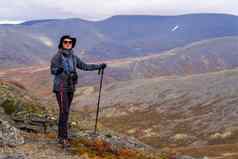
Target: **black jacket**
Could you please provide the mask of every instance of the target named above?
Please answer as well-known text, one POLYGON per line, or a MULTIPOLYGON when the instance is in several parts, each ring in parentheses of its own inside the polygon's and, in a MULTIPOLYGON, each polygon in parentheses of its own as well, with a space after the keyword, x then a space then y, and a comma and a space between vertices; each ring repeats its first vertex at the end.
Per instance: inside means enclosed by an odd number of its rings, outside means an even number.
MULTIPOLYGON (((51 74, 54 75, 53 88, 53 92, 58 92, 61 90, 68 92, 72 92, 75 91, 75 83, 71 83, 73 82, 69 80, 69 76, 63 71, 62 56, 63 56, 61 52, 60 54, 59 52, 55 54, 51 60, 50 71, 51 69, 51 74)), ((99 64, 87 64, 83 62, 80 58, 73 54, 72 53, 73 59, 74 67, 82 70, 89 71, 97 70, 101 68, 101 65, 99 64)))

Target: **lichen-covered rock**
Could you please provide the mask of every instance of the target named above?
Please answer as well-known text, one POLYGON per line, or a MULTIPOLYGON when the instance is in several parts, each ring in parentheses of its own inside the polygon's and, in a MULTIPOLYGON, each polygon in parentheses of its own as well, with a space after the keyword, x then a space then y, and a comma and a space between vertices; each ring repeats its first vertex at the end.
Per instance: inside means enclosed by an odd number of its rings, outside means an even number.
POLYGON ((41 114, 23 111, 24 112, 13 113, 15 114, 11 115, 11 119, 15 122, 14 124, 16 128, 23 130, 25 130, 31 132, 42 132, 46 133, 48 130, 49 132, 54 125, 55 127, 57 122, 56 119, 52 119, 52 117, 50 117, 46 114, 41 114))
POLYGON ((21 135, 19 130, 9 124, 8 122, 1 119, 0 120, 0 144, 3 146, 16 146, 24 143, 24 139, 21 135))
POLYGON ((1 154, 0 157, 0 159, 28 159, 25 155, 19 154, 11 155, 7 155, 1 154))
POLYGON ((181 157, 176 157, 176 159, 209 159, 206 157, 202 157, 196 158, 189 156, 179 156, 181 157))
POLYGON ((112 133, 110 132, 104 132, 96 133, 96 134, 92 131, 80 131, 76 132, 71 134, 71 135, 76 138, 80 138, 92 142, 90 143, 97 145, 95 146, 102 145, 106 145, 109 151, 115 152, 117 153, 124 149, 139 150, 147 150, 152 149, 151 147, 147 145, 142 143, 134 138, 126 136, 126 135, 112 133))
POLYGON ((0 113, 1 119, 2 119, 9 122, 10 124, 19 129, 34 132, 45 132, 50 129, 50 127, 56 125, 56 121, 49 118, 49 114, 46 109, 37 98, 36 98, 27 91, 15 83, 11 83, 10 81, 1 81, 0 79, 0 113))

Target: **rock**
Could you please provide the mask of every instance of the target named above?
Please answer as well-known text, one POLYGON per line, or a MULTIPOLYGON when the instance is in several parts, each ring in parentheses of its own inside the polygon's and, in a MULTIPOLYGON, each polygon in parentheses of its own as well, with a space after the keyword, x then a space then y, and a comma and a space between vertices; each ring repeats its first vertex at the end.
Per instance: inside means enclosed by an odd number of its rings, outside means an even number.
POLYGON ((0 155, 0 159, 26 159, 28 158, 24 155, 18 154, 14 155, 0 155))
POLYGON ((105 143, 103 144, 108 145, 109 149, 114 152, 117 152, 121 150, 126 149, 139 150, 152 149, 151 147, 145 144, 144 144, 132 137, 129 137, 125 136, 125 135, 105 132, 101 132, 96 134, 94 132, 90 131, 81 131, 73 133, 71 135, 76 138, 81 138, 85 139, 89 141, 92 141, 96 143, 99 141, 105 143))
POLYGON ((190 156, 179 156, 181 157, 176 157, 176 159, 196 159, 190 156))
POLYGON ((21 135, 19 130, 9 124, 8 122, 1 119, 0 120, 0 144, 3 146, 14 146, 12 147, 19 145, 24 144, 24 139, 21 135))
POLYGON ((18 112, 11 115, 11 119, 16 122, 15 123, 14 126, 19 129, 24 130, 30 132, 42 132, 46 133, 47 131, 48 130, 55 125, 56 125, 57 120, 53 120, 53 118, 48 116, 47 114, 40 114, 27 112, 21 111, 23 112, 18 112))
POLYGON ((189 156, 179 156, 181 157, 176 157, 176 159, 207 159, 209 158, 205 157, 196 158, 189 156))
POLYGON ((225 139, 230 137, 231 135, 232 137, 232 132, 230 131, 226 131, 228 132, 220 133, 219 132, 214 134, 210 135, 210 139, 225 139))

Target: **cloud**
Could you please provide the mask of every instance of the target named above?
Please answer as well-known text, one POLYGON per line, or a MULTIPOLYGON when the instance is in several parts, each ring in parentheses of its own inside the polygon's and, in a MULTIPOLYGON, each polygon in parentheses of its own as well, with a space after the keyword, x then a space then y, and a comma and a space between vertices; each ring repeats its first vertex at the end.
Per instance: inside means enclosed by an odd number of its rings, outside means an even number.
POLYGON ((5 20, 22 20, 39 19, 62 18, 73 17, 77 17, 94 20, 101 19, 114 15, 123 14, 145 14, 168 15, 182 14, 193 13, 223 13, 234 14, 238 15, 238 11, 236 6, 238 6, 238 1, 232 0, 211 0, 213 1, 202 0, 196 1, 198 0, 166 0, 168 1, 160 0, 98 0, 20 0, 10 0, 6 1, 0 1, 0 19, 5 20))
POLYGON ((24 22, 24 21, 10 20, 2 20, 1 19, 0 24, 20 24, 24 22))

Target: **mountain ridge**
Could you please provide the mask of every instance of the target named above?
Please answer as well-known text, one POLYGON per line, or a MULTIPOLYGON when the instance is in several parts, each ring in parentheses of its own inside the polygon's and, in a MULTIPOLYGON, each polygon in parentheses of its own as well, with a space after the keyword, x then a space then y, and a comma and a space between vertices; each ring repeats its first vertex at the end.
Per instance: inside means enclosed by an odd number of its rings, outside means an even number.
MULTIPOLYGON (((13 25, 29 25, 28 24, 29 21, 31 25, 32 24, 44 22, 56 21, 67 20, 76 20, 90 22, 101 22, 109 20, 116 18, 122 18, 131 17, 131 18, 135 17, 139 18, 144 17, 154 17, 152 18, 161 17, 174 17, 191 16, 197 15, 202 16, 211 16, 218 15, 227 16, 231 16, 238 17, 238 16, 233 14, 217 13, 190 13, 188 14, 169 15, 156 15, 136 14, 135 15, 131 14, 124 14, 114 15, 110 17, 106 18, 102 20, 89 20, 81 18, 76 18, 78 17, 72 18, 59 18, 47 19, 43 19, 29 20, 22 22, 24 23, 16 24, 13 25)), ((10 24, 8 25, 12 25, 13 24, 10 24)), ((3 25, 4 24, 0 24, 1 25, 3 25)))
MULTIPOLYGON (((5 56, 10 53, 16 56, 17 52, 29 62, 24 65, 29 65, 40 62, 41 58, 34 60, 35 61, 30 60, 34 54, 34 50, 27 47, 39 50, 39 55, 43 54, 47 55, 45 61, 49 63, 49 59, 53 54, 53 50, 57 50, 57 44, 60 37, 64 34, 69 34, 78 38, 78 42, 75 51, 84 58, 93 61, 143 56, 155 53, 160 53, 177 47, 181 47, 194 42, 207 39, 228 36, 238 36, 238 17, 233 15, 217 14, 187 14, 189 15, 173 16, 124 16, 116 16, 97 22, 89 21, 75 18, 55 20, 55 19, 31 21, 23 23, 22 25, 0 25, 1 31, 0 40, 11 44, 11 47, 3 49, 0 53, 0 55, 5 56), (19 35, 14 39, 9 39, 7 38, 12 31, 19 35), (39 39, 39 37, 43 37, 41 40, 49 45, 42 45, 40 40, 32 40, 33 39, 39 39), (24 41, 25 45, 17 46, 19 42, 24 41)), ((18 62, 15 57, 16 64, 12 64, 18 66, 16 65, 26 62, 18 62)), ((5 60, 1 60, 2 66, 5 60)))

